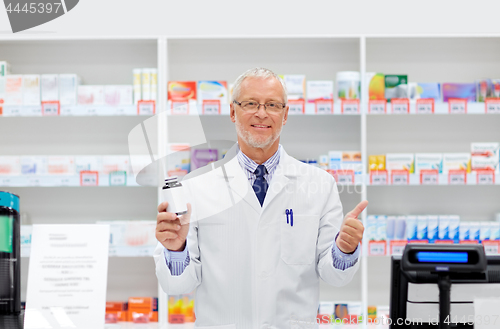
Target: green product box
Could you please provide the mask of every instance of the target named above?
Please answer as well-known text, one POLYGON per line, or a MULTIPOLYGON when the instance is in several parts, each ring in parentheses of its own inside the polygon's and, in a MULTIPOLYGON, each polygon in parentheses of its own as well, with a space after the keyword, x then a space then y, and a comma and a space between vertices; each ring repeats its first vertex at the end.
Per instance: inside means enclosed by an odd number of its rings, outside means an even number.
POLYGON ((13 218, 12 218, 8 216, 0 216, 0 252, 12 253, 13 251, 13 218))
POLYGON ((407 75, 385 75, 385 97, 389 103, 393 98, 408 98, 408 79, 407 75))

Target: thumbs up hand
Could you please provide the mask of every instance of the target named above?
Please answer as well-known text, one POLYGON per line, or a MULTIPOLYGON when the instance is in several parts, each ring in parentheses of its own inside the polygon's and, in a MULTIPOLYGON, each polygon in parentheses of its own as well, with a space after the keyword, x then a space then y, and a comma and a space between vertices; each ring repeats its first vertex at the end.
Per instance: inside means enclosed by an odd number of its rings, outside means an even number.
POLYGON ((359 243, 362 239, 364 230, 364 227, 362 223, 358 218, 358 217, 368 204, 368 201, 364 200, 357 205, 354 210, 353 210, 346 215, 340 229, 339 234, 336 240, 336 244, 340 250, 344 253, 349 254, 354 252, 359 243))

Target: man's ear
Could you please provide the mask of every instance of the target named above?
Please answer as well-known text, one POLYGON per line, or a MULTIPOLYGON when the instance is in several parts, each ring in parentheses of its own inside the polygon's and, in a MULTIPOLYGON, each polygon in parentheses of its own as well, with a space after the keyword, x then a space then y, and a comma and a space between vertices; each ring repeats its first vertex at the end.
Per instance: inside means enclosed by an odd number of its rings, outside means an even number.
POLYGON ((231 103, 230 106, 230 118, 233 123, 235 122, 235 114, 234 103, 231 103))
POLYGON ((282 125, 285 125, 287 121, 288 116, 289 106, 287 105, 285 109, 285 111, 284 116, 282 121, 282 125))

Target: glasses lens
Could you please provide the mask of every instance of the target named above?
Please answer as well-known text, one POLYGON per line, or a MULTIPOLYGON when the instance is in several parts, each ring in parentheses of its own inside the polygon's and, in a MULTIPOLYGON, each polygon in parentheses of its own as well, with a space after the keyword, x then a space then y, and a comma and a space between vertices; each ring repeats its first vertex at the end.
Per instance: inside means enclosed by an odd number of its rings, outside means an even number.
POLYGON ((283 109, 283 104, 281 103, 269 102, 271 103, 266 103, 266 107, 268 110, 275 111, 279 111, 283 109))
POLYGON ((258 105, 258 103, 257 102, 249 101, 243 101, 245 102, 241 102, 241 105, 244 110, 253 110, 257 109, 258 105))

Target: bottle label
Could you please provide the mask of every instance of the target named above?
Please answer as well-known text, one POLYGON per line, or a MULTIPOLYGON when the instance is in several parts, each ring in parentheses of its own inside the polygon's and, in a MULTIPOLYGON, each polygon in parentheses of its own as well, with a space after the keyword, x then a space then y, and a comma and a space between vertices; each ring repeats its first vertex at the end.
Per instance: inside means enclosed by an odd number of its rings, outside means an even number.
POLYGON ((11 253, 13 252, 13 228, 14 224, 13 219, 12 217, 3 215, 4 216, 0 216, 0 252, 11 253))

